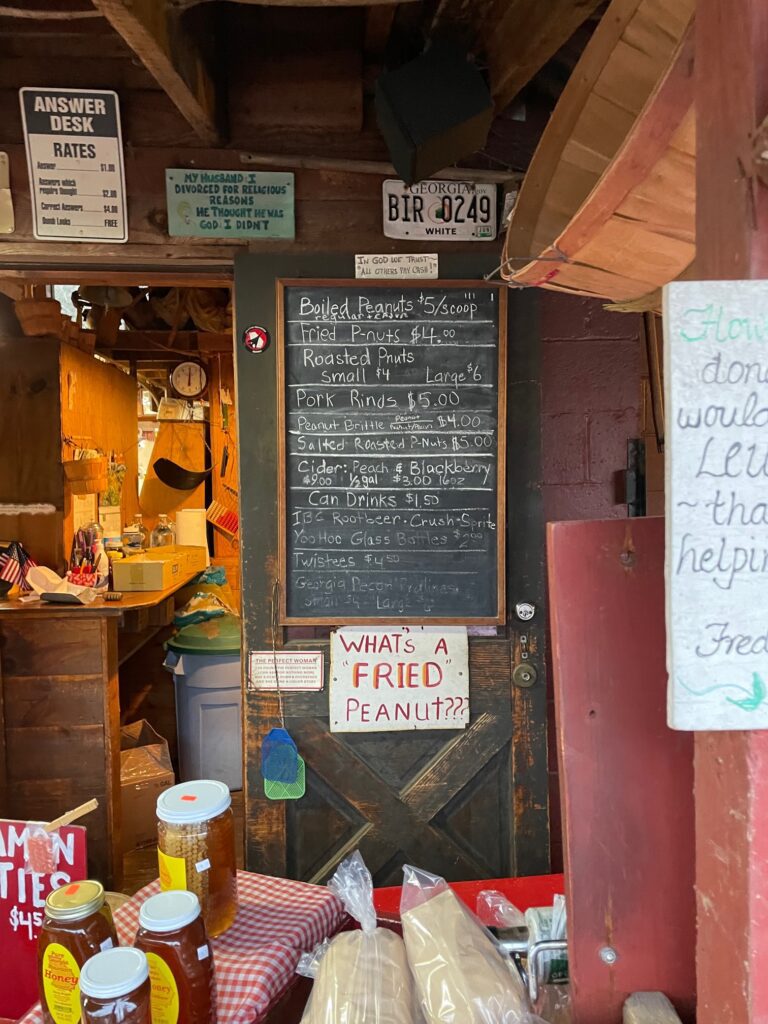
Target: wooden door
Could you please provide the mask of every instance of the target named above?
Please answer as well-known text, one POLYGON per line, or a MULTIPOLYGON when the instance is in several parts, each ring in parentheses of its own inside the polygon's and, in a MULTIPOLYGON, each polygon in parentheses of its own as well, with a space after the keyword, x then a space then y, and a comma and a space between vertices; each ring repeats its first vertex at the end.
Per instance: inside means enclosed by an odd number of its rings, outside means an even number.
MULTIPOLYGON (((283 695, 285 721, 307 765, 307 793, 301 801, 273 802, 265 798, 259 767, 261 738, 280 721, 277 698, 245 688, 246 865, 252 870, 323 882, 346 854, 359 847, 379 885, 399 883, 405 861, 457 880, 540 873, 549 867, 545 673, 544 540, 539 494, 539 433, 538 336, 533 295, 510 293, 508 327, 507 598, 510 620, 493 635, 474 635, 470 642, 470 724, 466 731, 348 734, 331 734, 328 724, 327 692, 283 695), (524 653, 538 674, 534 686, 515 686, 512 673, 524 653), (515 618, 515 605, 523 600, 536 606, 535 618, 524 624, 515 618)), ((269 649, 272 641, 272 591, 277 568, 277 485, 275 281, 280 278, 353 276, 352 256, 244 257, 236 263, 236 341, 240 452, 242 575, 244 651, 269 649), (249 326, 265 327, 273 342, 265 352, 251 353, 242 344, 242 334, 249 326)), ((328 627, 301 626, 278 631, 278 644, 324 651, 327 671, 328 627)), ((441 277, 482 279, 493 261, 473 256, 441 256, 441 277)))

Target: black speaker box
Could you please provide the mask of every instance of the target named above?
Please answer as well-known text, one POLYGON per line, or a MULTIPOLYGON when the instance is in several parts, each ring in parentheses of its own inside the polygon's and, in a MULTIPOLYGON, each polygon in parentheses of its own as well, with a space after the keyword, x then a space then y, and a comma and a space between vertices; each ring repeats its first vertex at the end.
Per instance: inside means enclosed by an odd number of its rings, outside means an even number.
POLYGON ((389 149, 392 162, 399 176, 409 184, 425 178, 484 147, 493 116, 492 98, 483 76, 467 59, 461 48, 449 42, 436 41, 419 57, 395 70, 383 72, 376 82, 376 104, 378 123, 389 149))

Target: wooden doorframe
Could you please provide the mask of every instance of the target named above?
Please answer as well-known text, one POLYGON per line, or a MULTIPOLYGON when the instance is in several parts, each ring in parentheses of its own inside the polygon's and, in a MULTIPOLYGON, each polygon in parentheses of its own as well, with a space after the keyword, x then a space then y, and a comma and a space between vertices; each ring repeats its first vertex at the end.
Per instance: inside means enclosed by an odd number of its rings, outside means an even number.
MULTIPOLYGON (((261 798, 260 741, 266 720, 272 725, 277 717, 277 698, 263 693, 256 695, 248 691, 246 663, 248 650, 271 648, 272 586, 277 570, 278 536, 277 505, 277 387, 275 281, 279 278, 316 277, 354 279, 354 255, 350 254, 272 255, 243 254, 235 259, 235 352, 240 453, 244 700, 244 734, 246 833, 246 868, 280 875, 286 872, 285 840, 286 828, 285 804, 261 798), (247 352, 238 340, 251 325, 265 327, 272 341, 269 349, 257 354, 247 352)), ((549 832, 547 734, 545 541, 540 492, 540 409, 538 303, 534 293, 510 291, 510 330, 507 385, 509 405, 521 413, 508 419, 507 520, 516 523, 513 531, 507 526, 507 576, 508 636, 511 661, 518 663, 525 652, 539 673, 535 686, 511 689, 514 730, 512 774, 515 830, 510 861, 516 875, 543 873, 549 869, 549 832), (526 600, 537 607, 534 619, 523 624, 514 618, 515 603, 526 600), (520 636, 527 636, 527 652, 521 650, 520 636)), ((493 254, 440 255, 440 278, 479 279, 494 268, 493 254)))

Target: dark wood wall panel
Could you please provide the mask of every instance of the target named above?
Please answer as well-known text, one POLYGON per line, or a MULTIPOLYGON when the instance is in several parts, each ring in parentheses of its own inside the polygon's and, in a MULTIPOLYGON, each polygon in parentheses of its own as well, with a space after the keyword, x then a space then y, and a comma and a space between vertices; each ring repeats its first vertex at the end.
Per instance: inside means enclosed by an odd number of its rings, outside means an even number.
POLYGON ((113 886, 120 884, 121 868, 119 790, 119 756, 112 758, 112 752, 119 749, 119 723, 116 619, 81 612, 23 611, 0 615, 0 677, 3 693, 0 750, 5 777, 0 814, 8 817, 47 821, 95 796, 101 806, 83 822, 87 825, 90 870, 113 886))

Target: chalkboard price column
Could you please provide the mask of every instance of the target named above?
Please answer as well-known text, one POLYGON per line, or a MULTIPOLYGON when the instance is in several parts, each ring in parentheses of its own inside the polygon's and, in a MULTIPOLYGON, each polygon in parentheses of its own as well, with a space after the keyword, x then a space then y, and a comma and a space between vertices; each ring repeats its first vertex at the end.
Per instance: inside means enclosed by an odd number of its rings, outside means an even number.
POLYGON ((343 282, 292 281, 278 283, 281 486, 282 621, 328 623, 385 621, 504 622, 504 402, 498 384, 505 379, 506 292, 474 283, 359 284, 343 282))

